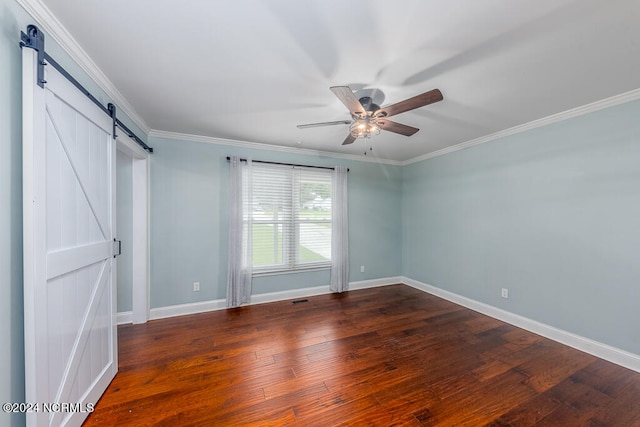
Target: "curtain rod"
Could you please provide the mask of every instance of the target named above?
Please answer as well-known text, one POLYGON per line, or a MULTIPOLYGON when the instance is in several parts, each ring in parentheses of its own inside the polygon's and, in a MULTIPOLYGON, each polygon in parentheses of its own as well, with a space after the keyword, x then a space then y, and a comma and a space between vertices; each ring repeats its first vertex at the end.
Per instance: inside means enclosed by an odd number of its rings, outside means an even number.
MULTIPOLYGON (((307 165, 288 163, 268 161, 256 160, 252 160, 252 162, 257 163, 288 166, 296 167, 300 167, 315 168, 322 169, 335 170, 335 168, 333 167, 319 166, 311 165, 307 165)), ((240 162, 241 161, 247 162, 247 159, 240 158, 240 162)), ((229 156, 226 157, 227 161, 231 160, 229 156)), ((348 167, 346 171, 349 171, 348 167)))

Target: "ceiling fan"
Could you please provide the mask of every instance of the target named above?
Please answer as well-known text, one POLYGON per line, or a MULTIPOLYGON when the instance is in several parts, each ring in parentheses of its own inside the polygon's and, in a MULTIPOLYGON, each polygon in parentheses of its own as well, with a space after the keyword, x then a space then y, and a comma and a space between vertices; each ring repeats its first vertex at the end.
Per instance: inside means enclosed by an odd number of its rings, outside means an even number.
POLYGON ((350 124, 350 133, 341 145, 351 144, 358 138, 368 138, 385 130, 407 136, 415 134, 420 129, 392 121, 386 118, 443 100, 443 96, 439 89, 435 89, 382 108, 373 102, 371 97, 365 96, 358 99, 349 86, 334 86, 329 88, 347 108, 351 114, 352 120, 335 121, 298 125, 300 129, 313 127, 350 124))

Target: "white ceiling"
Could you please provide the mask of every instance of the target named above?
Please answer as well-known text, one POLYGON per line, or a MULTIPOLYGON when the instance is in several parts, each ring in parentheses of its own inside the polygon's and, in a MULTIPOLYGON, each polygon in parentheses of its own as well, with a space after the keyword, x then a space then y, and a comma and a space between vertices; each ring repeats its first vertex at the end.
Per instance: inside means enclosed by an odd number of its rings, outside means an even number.
POLYGON ((374 99, 383 106, 438 87, 443 93, 444 101, 393 117, 395 121, 422 129, 411 138, 385 132, 371 140, 376 158, 403 161, 640 88, 640 0, 398 0, 295 0, 173 1, 143 0, 42 0, 125 98, 149 129, 362 156, 366 144, 360 140, 349 146, 341 146, 349 127, 345 125, 298 130, 297 124, 342 120, 351 117, 342 103, 328 90, 331 85, 349 85, 353 90, 376 89, 374 99))

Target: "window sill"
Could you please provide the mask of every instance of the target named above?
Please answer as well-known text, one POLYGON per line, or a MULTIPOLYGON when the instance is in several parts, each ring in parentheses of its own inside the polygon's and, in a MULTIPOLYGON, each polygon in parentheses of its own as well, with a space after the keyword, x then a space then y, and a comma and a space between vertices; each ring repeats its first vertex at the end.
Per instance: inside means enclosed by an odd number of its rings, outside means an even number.
POLYGON ((252 277, 269 276, 275 275, 292 274, 302 273, 309 272, 325 270, 330 270, 332 266, 328 265, 324 265, 320 266, 300 267, 299 268, 293 269, 270 270, 260 271, 255 271, 252 273, 252 277))

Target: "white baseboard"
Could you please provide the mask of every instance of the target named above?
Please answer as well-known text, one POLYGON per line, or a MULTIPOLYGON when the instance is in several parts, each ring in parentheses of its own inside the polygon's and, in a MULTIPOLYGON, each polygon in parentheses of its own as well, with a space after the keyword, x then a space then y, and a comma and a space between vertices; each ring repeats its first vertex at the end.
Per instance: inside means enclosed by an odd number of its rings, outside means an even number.
MULTIPOLYGON (((284 291, 269 293, 252 295, 251 304, 257 304, 280 301, 297 298, 319 295, 330 293, 329 285, 328 285, 284 291)), ((402 283, 402 279, 399 275, 395 277, 383 278, 366 280, 349 283, 349 290, 353 290, 369 288, 393 284, 402 283)))
POLYGON ((312 296, 326 294, 330 293, 329 285, 306 288, 260 294, 255 294, 251 296, 251 305, 258 304, 281 301, 291 299, 312 296))
POLYGON ((194 314, 217 310, 226 309, 226 300, 222 299, 218 300, 214 300, 182 304, 163 307, 153 308, 150 311, 149 320, 154 320, 178 316, 194 314))
MULTIPOLYGON (((226 300, 222 299, 160 307, 151 309, 149 319, 152 320, 219 310, 226 308, 226 300)), ((261 294, 254 294, 251 298, 251 305, 319 295, 331 293, 330 292, 328 283, 327 285, 261 294)), ((349 289, 352 290, 362 289, 393 284, 402 283, 402 277, 398 276, 394 277, 374 279, 353 282, 349 282, 349 289)), ((132 323, 132 312, 122 312, 117 315, 118 324, 132 323)))
POLYGON ((117 323, 118 325, 132 323, 132 311, 128 311, 126 312, 118 312, 117 315, 117 323))
POLYGON ((636 354, 589 339, 507 311, 430 285, 405 277, 401 277, 399 282, 455 303, 470 309, 497 319, 558 342, 635 371, 640 373, 640 355, 636 354))
POLYGON ((376 279, 374 279, 352 282, 349 283, 349 290, 363 289, 402 283, 404 278, 400 276, 394 276, 396 277, 391 277, 376 279))

